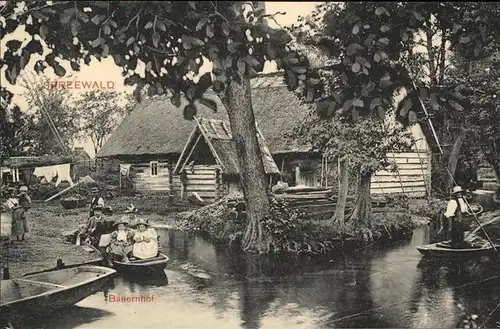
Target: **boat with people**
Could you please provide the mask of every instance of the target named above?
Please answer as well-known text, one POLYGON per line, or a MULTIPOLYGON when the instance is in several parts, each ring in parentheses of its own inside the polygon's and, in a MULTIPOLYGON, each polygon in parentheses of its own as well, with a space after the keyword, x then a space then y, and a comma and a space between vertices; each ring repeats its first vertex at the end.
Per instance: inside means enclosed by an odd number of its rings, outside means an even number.
POLYGON ((116 274, 116 271, 106 267, 85 265, 44 272, 24 276, 19 278, 1 280, 0 299, 0 318, 9 322, 17 322, 27 318, 44 315, 59 309, 75 304, 98 291, 102 288, 104 284, 116 274))
POLYGON ((166 267, 169 261, 169 257, 162 253, 158 253, 157 257, 146 259, 141 259, 131 260, 128 262, 126 262, 115 260, 112 261, 112 267, 118 272, 124 274, 150 274, 161 273, 166 267))
POLYGON ((418 245, 417 249, 423 256, 439 258, 458 258, 463 259, 476 258, 486 256, 490 256, 496 254, 500 248, 500 244, 495 246, 495 249, 489 242, 478 244, 472 244, 466 248, 455 248, 451 247, 450 240, 445 242, 441 242, 419 246, 418 245))
POLYGON ((447 240, 429 244, 418 246, 417 249, 424 257, 434 258, 465 259, 477 258, 485 256, 496 256, 500 255, 500 217, 495 215, 488 220, 479 221, 478 217, 483 211, 483 207, 476 205, 470 205, 464 198, 464 191, 458 186, 452 190, 452 198, 449 202, 445 215, 446 218, 451 218, 451 240, 447 240))

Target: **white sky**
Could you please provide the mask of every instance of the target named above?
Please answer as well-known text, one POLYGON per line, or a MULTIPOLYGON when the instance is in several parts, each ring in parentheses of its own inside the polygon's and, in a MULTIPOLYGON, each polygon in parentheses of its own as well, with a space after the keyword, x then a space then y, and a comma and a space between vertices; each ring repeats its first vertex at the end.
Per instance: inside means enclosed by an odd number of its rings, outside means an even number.
MULTIPOLYGON (((60 63, 66 68, 68 75, 60 80, 95 81, 113 81, 116 91, 132 92, 132 88, 123 84, 122 70, 115 65, 112 57, 101 61, 93 60, 89 66, 82 64, 80 72, 72 72, 68 63, 60 63)), ((310 13, 320 2, 266 2, 266 10, 269 15, 278 12, 285 12, 285 15, 276 15, 276 21, 283 26, 288 26, 297 22, 298 15, 304 16, 310 13)), ((2 85, 14 93, 14 97, 13 101, 24 111, 28 110, 26 102, 23 95, 24 89, 19 82, 19 77, 17 85, 12 85, 6 81, 3 69, 1 73, 2 85)), ((19 29, 9 38, 4 38, 0 45, 0 54, 3 55, 3 50, 7 41, 11 39, 23 40, 24 29, 19 29)), ((93 148, 90 141, 83 141, 75 146, 83 146, 90 155, 94 156, 93 148)), ((36 61, 43 58, 48 52, 46 48, 44 55, 33 55, 28 66, 31 68, 36 61)), ((45 72, 45 76, 52 80, 58 79, 51 68, 47 68, 45 72)), ((266 65, 265 71, 269 72, 275 69, 274 65, 266 65)), ((72 92, 79 93, 84 92, 84 89, 73 89, 72 92)), ((270 21, 270 26, 276 27, 274 22, 270 21)), ((207 65, 206 70, 210 70, 212 65, 207 65)), ((33 74, 32 70, 26 73, 33 74)), ((24 42, 29 42, 29 39, 24 42)))

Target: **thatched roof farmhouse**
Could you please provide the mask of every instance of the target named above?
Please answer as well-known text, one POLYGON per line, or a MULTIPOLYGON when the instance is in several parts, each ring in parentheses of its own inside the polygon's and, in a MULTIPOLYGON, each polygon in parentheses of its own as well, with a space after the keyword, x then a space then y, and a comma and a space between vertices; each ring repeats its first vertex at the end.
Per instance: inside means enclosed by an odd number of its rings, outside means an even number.
MULTIPOLYGON (((219 145, 232 145, 225 142, 224 138, 208 139, 211 146, 196 148, 192 147, 195 141, 192 137, 197 128, 197 122, 184 120, 182 108, 185 102, 178 108, 171 104, 169 97, 160 96, 141 103, 118 128, 98 153, 97 160, 98 170, 117 173, 121 164, 132 164, 131 186, 138 191, 174 192, 180 189, 185 192, 187 177, 181 177, 187 167, 191 168, 187 174, 191 179, 200 178, 195 176, 213 177, 213 181, 222 180, 221 171, 226 175, 237 172, 237 160, 234 150, 229 146, 218 149, 219 145), (218 170, 211 161, 201 160, 219 156, 218 170), (180 159, 184 149, 191 147, 193 153, 180 159)), ((315 186, 335 186, 337 181, 337 164, 325 158, 302 141, 292 139, 287 136, 308 116, 310 107, 302 102, 286 87, 282 74, 276 73, 257 76, 251 80, 252 92, 252 103, 257 125, 265 146, 269 151, 279 172, 278 179, 282 179, 292 186, 298 185, 315 186)), ((389 172, 383 172, 374 176, 372 183, 372 193, 377 194, 403 193, 414 196, 425 196, 428 190, 430 162, 426 149, 418 152, 392 155, 401 166, 400 175, 402 179, 389 172), (402 186, 407 180, 410 185, 402 186)), ((219 105, 217 112, 200 105, 197 114, 198 118, 214 120, 214 124, 225 133, 222 122, 228 127, 226 111, 218 96, 209 97, 219 105)), ((222 193, 227 193, 227 189, 222 192, 206 187, 205 197, 217 199, 222 193)), ((209 121, 206 129, 212 129, 209 121)), ((207 143, 207 138, 203 138, 202 143, 207 143)), ((263 163, 271 163, 265 159, 263 163)))

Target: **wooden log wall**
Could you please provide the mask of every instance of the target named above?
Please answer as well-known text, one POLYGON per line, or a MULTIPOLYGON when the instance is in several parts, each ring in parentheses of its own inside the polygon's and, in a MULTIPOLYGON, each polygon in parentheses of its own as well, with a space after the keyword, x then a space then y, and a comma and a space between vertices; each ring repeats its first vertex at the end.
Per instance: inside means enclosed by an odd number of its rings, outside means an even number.
POLYGON ((151 176, 151 169, 149 163, 133 164, 131 170, 133 170, 135 173, 132 178, 133 184, 134 182, 134 187, 137 192, 170 193, 170 184, 169 163, 165 162, 158 162, 157 169, 157 176, 151 176))
POLYGON ((210 165, 196 165, 191 168, 185 168, 185 181, 183 182, 184 192, 183 191, 184 196, 188 195, 193 192, 195 192, 205 201, 210 202, 214 202, 218 197, 218 191, 219 187, 217 183, 217 177, 216 172, 220 169, 218 166, 210 165))
POLYGON ((498 184, 497 180, 496 175, 493 168, 484 166, 483 166, 479 168, 477 173, 479 182, 482 183, 482 189, 487 190, 496 191, 497 187, 498 189, 498 184))
POLYGON ((389 159, 396 162, 398 170, 395 172, 384 170, 379 171, 372 177, 371 186, 371 194, 375 196, 382 195, 386 195, 403 194, 413 198, 420 198, 428 196, 430 189, 431 165, 430 158, 430 154, 426 152, 399 153, 388 153, 389 159))

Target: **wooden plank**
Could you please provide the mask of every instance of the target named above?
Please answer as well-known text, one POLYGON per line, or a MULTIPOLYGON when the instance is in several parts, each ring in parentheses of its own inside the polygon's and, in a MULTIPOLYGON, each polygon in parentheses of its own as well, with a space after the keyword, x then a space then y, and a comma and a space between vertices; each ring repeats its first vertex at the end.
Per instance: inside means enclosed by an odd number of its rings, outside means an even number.
POLYGON ((384 194, 392 194, 397 193, 406 194, 414 192, 427 192, 425 187, 404 187, 404 190, 400 188, 387 188, 381 189, 377 188, 373 188, 369 191, 373 194, 379 194, 383 195, 384 194))
POLYGON ((215 185, 210 186, 196 185, 186 185, 185 187, 186 191, 192 192, 195 191, 216 191, 216 189, 215 185))
POLYGON ((155 189, 159 189, 157 188, 165 189, 169 189, 169 185, 167 184, 155 184, 157 185, 146 184, 136 183, 135 186, 137 188, 145 188, 150 189, 148 188, 155 189))
MULTIPOLYGON (((149 163, 138 163, 136 164, 132 164, 132 168, 142 169, 149 168, 151 167, 149 163)), ((158 168, 168 168, 169 164, 168 162, 159 162, 158 164, 158 168)))
POLYGON ((212 192, 213 193, 203 192, 197 192, 197 193, 200 197, 206 201, 206 199, 215 199, 216 197, 216 193, 212 192))
POLYGON ((215 179, 215 174, 187 174, 186 176, 186 180, 195 179, 202 179, 200 180, 207 179, 215 179))
POLYGON ((405 152, 391 153, 387 153, 387 156, 390 158, 418 158, 420 154, 421 159, 422 158, 427 157, 427 153, 424 151, 420 152, 405 152))
POLYGON ((422 166, 425 170, 427 164, 409 164, 405 163, 401 164, 401 163, 396 165, 399 170, 411 170, 413 169, 418 170, 422 170, 422 166))
POLYGON ((317 200, 325 199, 327 197, 324 195, 303 195, 283 194, 275 194, 276 197, 281 199, 292 200, 302 200, 306 199, 317 200))
POLYGON ((427 155, 426 157, 416 158, 396 158, 396 160, 395 162, 399 164, 399 163, 416 164, 421 164, 419 163, 425 164, 428 162, 427 155))
MULTIPOLYGON (((399 188, 401 187, 401 183, 397 182, 393 182, 385 183, 377 182, 379 183, 372 183, 372 188, 382 189, 391 188, 399 188)), ((403 180, 402 185, 405 191, 407 187, 426 187, 425 182, 425 181, 421 180, 423 181, 411 182, 404 182, 403 180)))
MULTIPOLYGON (((409 170, 405 169, 403 170, 399 170, 399 175, 402 176, 423 176, 422 172, 423 171, 419 169, 417 170, 409 170)), ((376 172, 376 176, 392 176, 397 175, 396 171, 395 173, 384 170, 382 170, 376 172)))
POLYGON ((216 180, 214 179, 189 179, 184 183, 187 185, 216 185, 216 180))
POLYGON ((423 175, 419 176, 399 176, 395 175, 391 176, 379 176, 375 175, 374 177, 373 175, 371 180, 372 184, 376 184, 376 182, 382 182, 380 183, 391 182, 400 182, 400 177, 402 182, 411 182, 424 181, 424 179, 423 175))

